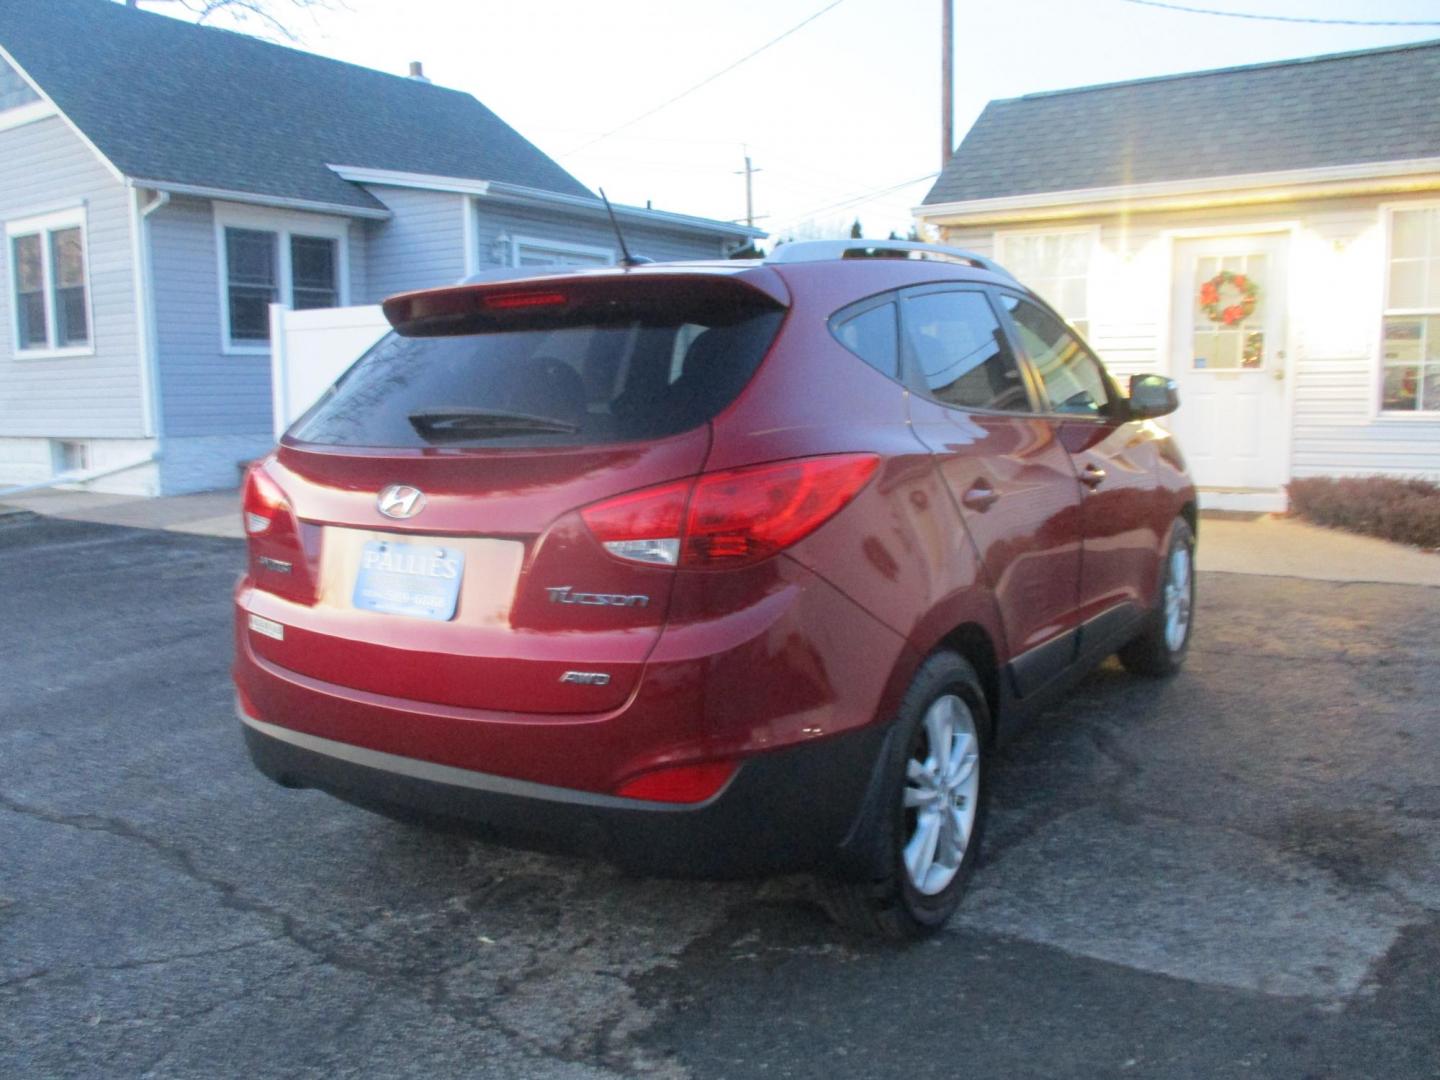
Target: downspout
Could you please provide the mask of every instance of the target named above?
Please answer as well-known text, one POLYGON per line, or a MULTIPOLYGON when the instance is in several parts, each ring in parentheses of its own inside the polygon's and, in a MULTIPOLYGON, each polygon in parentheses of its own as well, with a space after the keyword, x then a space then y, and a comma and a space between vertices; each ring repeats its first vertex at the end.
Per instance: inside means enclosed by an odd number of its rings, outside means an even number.
MULTIPOLYGON (((163 437, 163 426, 160 404, 158 357, 152 278, 151 247, 149 240, 148 219, 155 212, 170 202, 169 192, 157 192, 149 202, 143 202, 142 190, 127 179, 127 187, 131 190, 130 209, 133 266, 135 287, 136 324, 142 395, 142 425, 144 437, 159 440, 163 437)), ((157 445, 156 458, 162 453, 157 445)))

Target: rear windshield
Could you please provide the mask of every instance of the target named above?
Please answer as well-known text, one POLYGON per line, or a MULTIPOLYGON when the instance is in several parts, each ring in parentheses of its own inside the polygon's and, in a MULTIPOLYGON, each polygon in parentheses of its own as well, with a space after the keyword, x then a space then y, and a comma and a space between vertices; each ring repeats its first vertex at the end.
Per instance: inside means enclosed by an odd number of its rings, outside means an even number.
POLYGON ((706 422, 730 403, 753 375, 778 328, 783 313, 772 309, 737 311, 733 305, 723 310, 591 319, 582 323, 441 337, 402 337, 392 332, 361 357, 289 432, 290 439, 311 444, 377 447, 481 446, 488 447, 562 446, 651 439, 678 433, 706 422))

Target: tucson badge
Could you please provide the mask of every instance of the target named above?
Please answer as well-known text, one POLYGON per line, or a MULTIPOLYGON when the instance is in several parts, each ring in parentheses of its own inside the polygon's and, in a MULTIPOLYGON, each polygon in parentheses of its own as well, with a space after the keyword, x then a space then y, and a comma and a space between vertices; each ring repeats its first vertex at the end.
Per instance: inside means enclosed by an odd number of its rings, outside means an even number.
POLYGON ((387 487, 380 492, 377 498, 377 506, 380 512, 388 517, 396 519, 408 519, 418 514, 425 504, 425 496, 419 489, 409 485, 395 484, 387 487))

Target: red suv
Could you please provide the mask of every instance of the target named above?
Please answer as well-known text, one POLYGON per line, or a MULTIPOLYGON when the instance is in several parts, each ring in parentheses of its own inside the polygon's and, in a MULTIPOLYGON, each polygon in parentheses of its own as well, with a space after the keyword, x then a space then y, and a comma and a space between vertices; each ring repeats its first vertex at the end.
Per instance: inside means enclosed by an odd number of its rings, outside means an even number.
POLYGON ((1169 674, 1184 660, 1191 624, 1196 497, 1173 439, 1151 420, 1177 407, 1169 379, 1137 375, 1123 397, 1089 349, 1044 302, 987 259, 934 245, 790 243, 765 260, 575 270, 404 294, 383 305, 395 330, 354 364, 248 476, 243 497, 249 566, 235 593, 238 711, 254 763, 282 785, 317 788, 384 813, 464 826, 503 842, 597 854, 639 872, 699 877, 814 871, 841 921, 892 937, 928 933, 952 914, 975 861, 985 820, 987 756, 998 738, 1111 652, 1142 674, 1169 674))

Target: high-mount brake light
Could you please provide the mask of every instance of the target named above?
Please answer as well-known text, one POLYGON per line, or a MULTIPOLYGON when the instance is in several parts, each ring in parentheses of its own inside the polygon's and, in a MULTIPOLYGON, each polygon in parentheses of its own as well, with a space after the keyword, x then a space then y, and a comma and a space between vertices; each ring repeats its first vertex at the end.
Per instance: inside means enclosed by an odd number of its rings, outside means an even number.
POLYGON ((623 797, 665 803, 690 804, 703 802, 718 793, 738 770, 738 761, 718 761, 658 769, 642 774, 627 781, 616 790, 616 794, 623 797))
POLYGON ((632 492, 585 508, 580 513, 593 534, 611 554, 629 561, 694 568, 719 568, 756 563, 795 543, 821 526, 860 492, 879 465, 874 454, 838 454, 764 464, 704 474, 695 479, 632 492))
POLYGON ((507 310, 559 306, 564 305, 568 299, 565 293, 551 291, 547 292, 527 292, 501 293, 483 296, 482 303, 487 309, 498 310, 507 310))
POLYGON ((274 523, 277 515, 289 511, 289 504, 279 486, 265 473, 261 464, 255 464, 247 470, 242 500, 243 517, 245 532, 249 535, 259 535, 268 531, 274 523))

